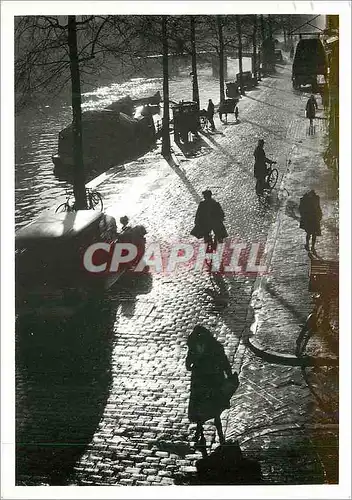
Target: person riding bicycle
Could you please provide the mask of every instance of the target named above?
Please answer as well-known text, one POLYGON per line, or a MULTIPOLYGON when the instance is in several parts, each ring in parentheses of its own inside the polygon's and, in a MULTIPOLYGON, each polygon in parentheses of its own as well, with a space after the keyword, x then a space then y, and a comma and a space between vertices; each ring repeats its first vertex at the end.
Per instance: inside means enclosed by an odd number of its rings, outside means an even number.
POLYGON ((264 149, 264 140, 259 138, 258 144, 254 152, 255 161, 254 168, 254 176, 257 180, 256 185, 256 195, 262 195, 264 190, 266 186, 266 178, 268 174, 268 169, 266 165, 267 164, 271 165, 276 163, 276 161, 271 160, 266 157, 264 149))
POLYGON ((195 225, 191 232, 192 235, 199 239, 204 237, 204 242, 208 244, 212 244, 212 239, 211 232, 213 231, 215 235, 215 246, 216 248, 217 242, 222 243, 224 238, 228 236, 227 231, 223 223, 225 215, 219 202, 218 202, 212 198, 212 193, 209 189, 202 192, 204 200, 199 203, 195 218, 195 225))

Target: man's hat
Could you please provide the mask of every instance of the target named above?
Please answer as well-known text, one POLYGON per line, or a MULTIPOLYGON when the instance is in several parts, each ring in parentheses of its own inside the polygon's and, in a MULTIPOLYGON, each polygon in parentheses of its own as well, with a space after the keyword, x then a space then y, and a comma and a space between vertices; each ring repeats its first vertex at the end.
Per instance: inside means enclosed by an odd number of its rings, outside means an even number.
POLYGON ((212 195, 212 194, 211 190, 207 189, 208 190, 204 190, 202 193, 204 197, 211 197, 212 195))

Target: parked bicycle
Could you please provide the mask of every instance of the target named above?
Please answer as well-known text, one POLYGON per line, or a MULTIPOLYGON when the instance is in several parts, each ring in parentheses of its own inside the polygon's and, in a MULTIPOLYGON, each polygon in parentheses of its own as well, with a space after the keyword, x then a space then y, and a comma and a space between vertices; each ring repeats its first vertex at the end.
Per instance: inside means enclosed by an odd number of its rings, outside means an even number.
MULTIPOLYGON (((94 189, 86 188, 87 209, 92 210, 103 211, 103 201, 102 197, 99 192, 94 189)), ((75 201, 73 193, 66 192, 66 201, 58 206, 55 212, 57 213, 68 212, 72 212, 76 211, 75 201)))

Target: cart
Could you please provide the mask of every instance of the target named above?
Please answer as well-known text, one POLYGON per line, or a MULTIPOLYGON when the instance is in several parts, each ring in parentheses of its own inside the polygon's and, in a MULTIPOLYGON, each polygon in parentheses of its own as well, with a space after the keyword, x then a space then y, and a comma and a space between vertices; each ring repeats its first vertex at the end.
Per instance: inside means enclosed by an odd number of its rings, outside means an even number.
POLYGON ((234 82, 227 82, 225 83, 226 87, 226 96, 229 98, 239 99, 240 97, 239 83, 236 81, 234 82))
POLYGON ((201 128, 200 119, 200 114, 197 102, 189 101, 183 102, 181 102, 172 106, 174 127, 174 139, 177 144, 181 141, 186 144, 189 142, 190 133, 197 137, 198 137, 198 132, 201 128))

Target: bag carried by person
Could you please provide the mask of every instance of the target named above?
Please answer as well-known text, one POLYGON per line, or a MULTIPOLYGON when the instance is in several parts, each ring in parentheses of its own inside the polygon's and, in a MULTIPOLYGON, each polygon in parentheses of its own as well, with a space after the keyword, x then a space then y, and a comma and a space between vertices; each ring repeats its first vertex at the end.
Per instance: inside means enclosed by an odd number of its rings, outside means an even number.
POLYGON ((225 399, 230 399, 239 387, 239 378, 237 372, 234 372, 231 376, 231 377, 226 378, 223 384, 222 389, 223 395, 227 398, 225 399))

